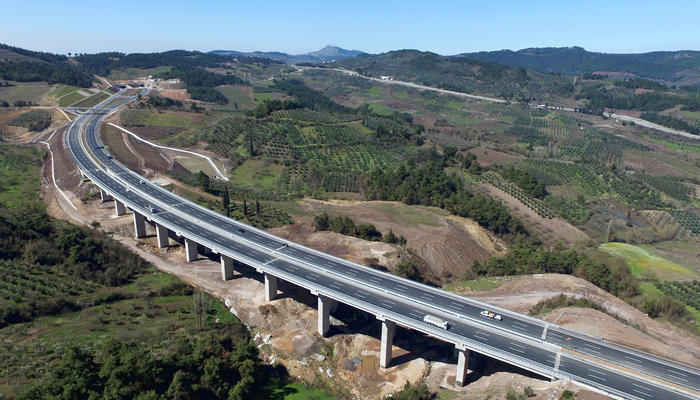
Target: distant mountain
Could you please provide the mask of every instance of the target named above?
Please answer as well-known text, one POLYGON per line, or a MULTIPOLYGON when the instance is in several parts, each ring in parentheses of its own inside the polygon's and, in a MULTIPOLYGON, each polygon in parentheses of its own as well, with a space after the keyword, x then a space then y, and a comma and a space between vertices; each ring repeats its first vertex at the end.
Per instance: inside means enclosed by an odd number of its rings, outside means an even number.
POLYGON ((515 67, 522 67, 541 72, 552 72, 570 75, 577 75, 582 73, 605 72, 613 75, 628 76, 632 75, 643 78, 661 80, 677 85, 700 85, 700 51, 683 50, 679 51, 661 51, 637 54, 613 54, 589 52, 580 47, 568 47, 566 48, 529 48, 516 51, 506 50, 486 52, 464 53, 459 56, 481 61, 487 61, 515 67))
POLYGON ((308 53, 295 55, 279 52, 262 52, 258 51, 252 52, 242 52, 230 50, 214 50, 209 53, 225 56, 240 57, 246 56, 249 57, 257 57, 270 59, 288 64, 307 63, 318 63, 342 60, 366 54, 364 52, 356 50, 348 50, 335 46, 328 45, 320 50, 308 53))

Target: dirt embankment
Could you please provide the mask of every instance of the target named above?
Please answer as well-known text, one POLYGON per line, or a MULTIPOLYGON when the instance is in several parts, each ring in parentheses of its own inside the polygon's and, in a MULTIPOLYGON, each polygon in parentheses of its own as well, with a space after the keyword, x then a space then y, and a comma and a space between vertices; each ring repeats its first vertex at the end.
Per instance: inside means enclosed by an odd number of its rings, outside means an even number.
POLYGON ((294 216, 296 223, 292 226, 274 229, 274 233, 317 249, 361 263, 367 258, 377 258, 382 266, 392 267, 399 261, 396 257, 398 247, 376 242, 370 242, 330 232, 316 232, 313 226, 313 217, 326 212, 332 216, 349 216, 356 224, 367 223, 375 225, 383 234, 393 231, 397 236, 402 234, 407 240, 407 248, 414 251, 427 263, 429 277, 439 282, 446 282, 465 277, 469 272, 474 261, 482 262, 486 259, 504 254, 507 249, 502 241, 480 226, 474 220, 449 215, 442 210, 429 207, 410 206, 395 202, 374 201, 370 202, 340 201, 321 201, 307 199, 296 203, 298 211, 294 216))

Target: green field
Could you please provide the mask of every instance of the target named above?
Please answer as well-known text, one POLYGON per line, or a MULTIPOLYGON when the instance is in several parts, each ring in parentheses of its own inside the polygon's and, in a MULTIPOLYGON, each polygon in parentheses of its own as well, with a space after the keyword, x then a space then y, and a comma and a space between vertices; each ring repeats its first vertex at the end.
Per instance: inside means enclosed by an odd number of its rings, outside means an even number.
POLYGON ((475 291, 487 291, 495 289, 501 286, 507 282, 514 279, 514 277, 486 277, 473 280, 458 281, 447 285, 444 289, 451 292, 462 292, 460 289, 469 288, 475 291))
POLYGON ((691 270, 675 262, 662 257, 650 251, 640 247, 632 245, 620 243, 611 242, 602 244, 598 247, 609 254, 623 258, 630 267, 632 274, 638 278, 645 279, 649 279, 654 278, 664 280, 683 280, 692 279, 694 275, 691 270))
POLYGON ((10 207, 17 207, 21 206, 30 207, 38 206, 43 208, 43 203, 37 200, 40 188, 40 181, 37 179, 40 174, 44 153, 36 148, 4 144, 0 144, 0 204, 4 204, 10 207))
POLYGON ((11 105, 16 101, 24 100, 33 102, 35 104, 39 104, 46 93, 50 90, 50 86, 43 82, 7 82, 12 86, 4 86, 0 87, 0 101, 6 101, 11 105))
POLYGON ((111 95, 104 92, 99 92, 74 104, 71 106, 80 107, 92 107, 107 99, 111 95))
POLYGON ((649 137, 651 136, 646 136, 647 139, 655 143, 669 148, 675 150, 679 150, 690 153, 700 153, 700 144, 694 143, 678 142, 674 142, 657 138, 649 137))
POLYGON ((243 87, 235 86, 222 86, 215 89, 222 93, 227 99, 229 103, 228 106, 229 109, 235 109, 235 105, 238 105, 238 109, 245 110, 249 109, 253 107, 255 103, 255 101, 243 87))
POLYGON ((249 159, 231 173, 231 181, 235 184, 266 190, 274 190, 276 182, 282 174, 284 167, 282 165, 261 160, 249 159))
POLYGON ((199 114, 191 113, 177 113, 161 112, 146 110, 126 110, 121 113, 121 121, 124 126, 151 126, 170 127, 189 128, 195 125, 200 118, 199 114))
POLYGON ((387 105, 380 103, 372 103, 369 108, 374 112, 381 115, 392 115, 396 110, 393 108, 387 105))
POLYGON ((57 98, 61 97, 74 92, 80 90, 80 88, 75 86, 67 85, 60 85, 50 94, 53 96, 57 98))
POLYGON ((70 106, 76 103, 85 99, 86 99, 86 97, 76 91, 72 92, 70 92, 70 93, 59 98, 59 105, 62 107, 70 106))

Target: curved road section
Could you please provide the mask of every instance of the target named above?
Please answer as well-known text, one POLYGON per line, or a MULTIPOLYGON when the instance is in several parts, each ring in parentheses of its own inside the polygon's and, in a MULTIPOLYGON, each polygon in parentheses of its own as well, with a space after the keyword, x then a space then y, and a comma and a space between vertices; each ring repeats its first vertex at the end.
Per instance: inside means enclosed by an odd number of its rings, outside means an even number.
MULTIPOLYGON (((114 160, 102 150, 98 132, 103 115, 88 114, 75 119, 65 137, 68 149, 80 170, 98 186, 134 212, 134 217, 146 218, 157 226, 168 229, 191 243, 196 243, 222 256, 222 264, 225 257, 244 263, 265 274, 266 280, 279 278, 308 289, 319 296, 319 331, 323 335, 321 309, 327 300, 335 300, 375 315, 383 322, 383 340, 386 320, 454 344, 461 350, 470 349, 554 379, 570 379, 622 398, 635 399, 696 399, 700 390, 700 370, 576 332, 539 320, 381 272, 292 243, 194 204, 148 181, 114 160), (423 321, 427 314, 446 320, 449 329, 442 329, 423 321), (479 314, 484 310, 495 311, 504 317, 499 322, 479 314), (651 379, 627 371, 637 371, 656 378, 651 379)), ((111 110, 133 99, 122 97, 118 94, 99 105, 95 109, 111 110)))

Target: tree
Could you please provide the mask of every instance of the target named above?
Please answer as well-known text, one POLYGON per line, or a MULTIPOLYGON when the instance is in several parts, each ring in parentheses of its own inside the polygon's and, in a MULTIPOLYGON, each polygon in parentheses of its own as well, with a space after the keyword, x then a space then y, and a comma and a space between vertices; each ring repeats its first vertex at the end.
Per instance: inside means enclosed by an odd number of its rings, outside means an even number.
POLYGON ((329 216, 325 211, 323 214, 315 216, 314 219, 313 224, 316 230, 321 231, 325 231, 329 229, 330 225, 329 219, 330 220, 329 216))
POLYGON ((224 211, 225 209, 226 216, 230 218, 230 198, 228 188, 228 186, 225 186, 222 200, 224 211))
POLYGON ((201 170, 200 170, 197 175, 196 180, 198 186, 202 187, 205 191, 209 189, 210 185, 210 178, 201 170))

